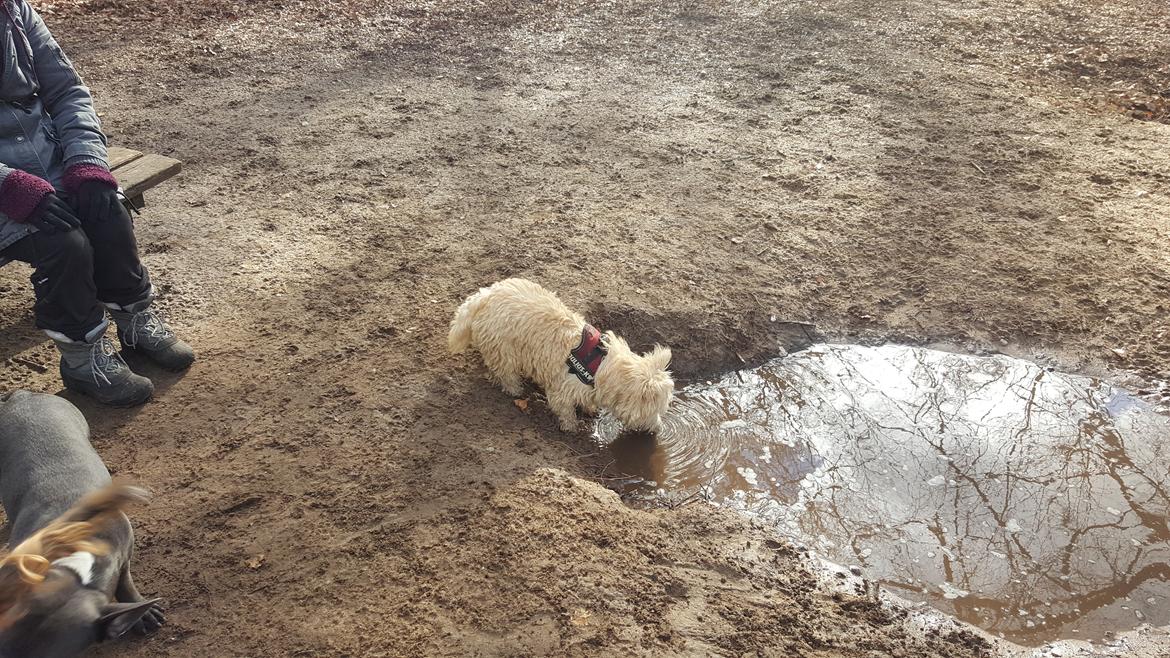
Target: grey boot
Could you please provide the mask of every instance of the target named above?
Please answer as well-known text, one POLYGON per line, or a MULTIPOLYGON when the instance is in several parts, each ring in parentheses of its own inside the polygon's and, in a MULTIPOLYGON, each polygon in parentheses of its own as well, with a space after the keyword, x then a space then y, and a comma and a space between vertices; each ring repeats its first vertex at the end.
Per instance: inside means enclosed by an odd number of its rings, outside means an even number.
POLYGON ((156 312, 150 309, 154 293, 147 299, 125 307, 107 303, 107 308, 117 324, 117 333, 124 348, 144 355, 162 368, 173 371, 181 371, 190 367, 195 359, 195 354, 188 344, 180 340, 156 312))
POLYGON ((120 356, 112 342, 105 334, 109 322, 103 321, 102 325, 89 333, 84 341, 72 340, 62 334, 50 331, 46 332, 55 342, 61 354, 60 373, 66 388, 87 395, 104 404, 120 407, 136 406, 149 400, 154 390, 153 382, 132 372, 120 356))

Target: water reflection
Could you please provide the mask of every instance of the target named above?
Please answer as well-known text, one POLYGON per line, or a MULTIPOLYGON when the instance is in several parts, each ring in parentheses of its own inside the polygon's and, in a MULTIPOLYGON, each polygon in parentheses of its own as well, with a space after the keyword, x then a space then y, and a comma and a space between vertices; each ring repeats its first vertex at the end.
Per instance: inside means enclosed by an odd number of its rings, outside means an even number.
POLYGON ((598 421, 597 438, 610 446, 624 493, 634 497, 698 492, 720 503, 771 520, 784 531, 840 563, 862 565, 868 574, 904 595, 920 599, 1017 642, 1036 644, 1059 637, 1094 639, 1144 623, 1170 624, 1170 539, 1168 494, 1170 421, 1137 398, 1097 380, 1048 372, 1032 364, 1004 357, 980 358, 906 347, 822 346, 682 392, 660 436, 624 435, 609 418, 598 421))

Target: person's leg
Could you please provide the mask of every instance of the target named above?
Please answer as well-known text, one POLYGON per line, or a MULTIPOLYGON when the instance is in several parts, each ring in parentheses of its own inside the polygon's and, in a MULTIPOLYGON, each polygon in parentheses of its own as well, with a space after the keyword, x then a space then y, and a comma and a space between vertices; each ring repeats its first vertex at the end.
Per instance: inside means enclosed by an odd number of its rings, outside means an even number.
POLYGON ((195 358, 193 350, 177 336, 151 308, 154 297, 154 291, 148 272, 139 257, 132 219, 124 208, 119 205, 113 217, 103 221, 95 221, 83 216, 82 225, 93 247, 94 259, 94 277, 98 297, 109 310, 118 326, 118 335, 124 347, 141 353, 162 367, 176 371, 185 369, 191 365, 195 358))
POLYGON ((134 374, 120 357, 105 334, 108 325, 104 308, 98 299, 93 273, 94 263, 93 248, 86 234, 79 229, 62 233, 35 232, 3 250, 4 257, 29 263, 34 269, 32 281, 36 298, 35 311, 36 325, 53 339, 62 355, 60 369, 63 382, 68 388, 87 394, 104 403, 119 406, 129 406, 145 402, 154 391, 149 379, 134 374))
POLYGON ((82 216, 82 226, 93 248, 93 275, 98 299, 104 303, 125 307, 144 301, 151 297, 152 287, 150 277, 140 259, 132 221, 127 211, 120 205, 115 216, 105 221, 91 221, 82 216))
POLYGON ((85 336, 105 322, 105 309, 99 301, 93 274, 93 250, 87 235, 78 229, 65 233, 47 234, 43 232, 36 232, 18 241, 4 250, 3 256, 30 264, 34 269, 31 279, 36 299, 34 309, 36 325, 40 329, 59 333, 72 340, 84 340, 85 336))

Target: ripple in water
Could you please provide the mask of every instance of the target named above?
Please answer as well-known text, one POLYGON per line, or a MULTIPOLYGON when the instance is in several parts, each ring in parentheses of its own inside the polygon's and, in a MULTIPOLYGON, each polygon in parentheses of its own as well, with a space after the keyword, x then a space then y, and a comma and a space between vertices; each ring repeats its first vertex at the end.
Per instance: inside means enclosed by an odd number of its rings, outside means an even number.
POLYGON ((863 565, 868 575, 904 596, 925 600, 947 612, 1020 643, 1037 644, 1059 638, 1098 639, 1143 623, 1170 624, 1170 419, 1136 397, 1097 380, 1048 372, 1030 363, 1005 357, 973 357, 908 347, 821 346, 681 391, 659 436, 625 432, 609 417, 598 420, 596 435, 613 453, 623 493, 630 497, 702 495, 718 503, 761 518, 838 563, 863 565))

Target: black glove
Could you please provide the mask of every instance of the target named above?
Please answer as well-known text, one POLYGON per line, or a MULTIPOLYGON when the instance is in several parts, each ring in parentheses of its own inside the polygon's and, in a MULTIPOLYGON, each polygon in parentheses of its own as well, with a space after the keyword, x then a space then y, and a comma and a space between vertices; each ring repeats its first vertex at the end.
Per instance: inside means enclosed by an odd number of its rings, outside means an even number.
POLYGON ((91 181, 81 183, 73 199, 73 203, 78 215, 87 222, 104 222, 109 220, 121 211, 121 203, 118 197, 117 190, 104 181, 91 181))
POLYGON ((80 227, 81 222, 66 202, 54 193, 46 194, 29 217, 27 223, 37 228, 46 234, 51 235, 59 232, 66 233, 80 227))

